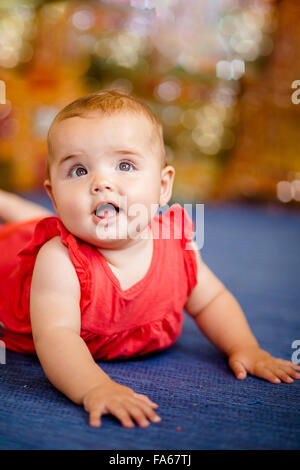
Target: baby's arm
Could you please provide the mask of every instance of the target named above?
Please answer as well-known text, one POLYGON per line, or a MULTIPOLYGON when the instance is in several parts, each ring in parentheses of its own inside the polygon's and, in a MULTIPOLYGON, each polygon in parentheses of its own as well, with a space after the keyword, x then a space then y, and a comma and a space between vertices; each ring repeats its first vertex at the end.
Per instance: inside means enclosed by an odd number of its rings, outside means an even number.
POLYGON ((75 403, 83 406, 90 416, 90 425, 99 427, 101 415, 110 413, 117 417, 125 427, 134 427, 133 419, 141 426, 148 426, 149 420, 157 422, 161 420, 152 409, 158 407, 149 398, 113 381, 94 361, 86 344, 80 336, 81 323, 80 300, 80 287, 76 272, 70 260, 67 248, 61 242, 58 236, 49 241, 40 249, 36 261, 33 274, 30 297, 30 310, 33 338, 37 354, 45 373, 52 384, 75 403))
POLYGON ((229 365, 238 379, 244 379, 248 373, 263 378, 273 383, 279 383, 281 380, 288 383, 293 382, 293 378, 300 379, 300 374, 296 372, 300 367, 289 361, 273 357, 259 347, 258 343, 252 333, 240 306, 234 297, 205 264, 202 260, 197 245, 193 242, 194 249, 197 257, 197 283, 189 297, 185 306, 186 312, 193 317, 198 327, 213 344, 229 357, 229 365))

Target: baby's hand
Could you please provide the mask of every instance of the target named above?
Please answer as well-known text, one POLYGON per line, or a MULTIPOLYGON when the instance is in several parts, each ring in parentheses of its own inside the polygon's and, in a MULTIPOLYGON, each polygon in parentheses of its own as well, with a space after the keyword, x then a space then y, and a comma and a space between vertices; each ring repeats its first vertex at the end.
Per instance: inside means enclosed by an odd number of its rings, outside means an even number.
POLYGON ((107 414, 111 414, 120 420, 124 427, 131 428, 135 426, 132 417, 140 427, 146 427, 150 424, 149 421, 158 422, 162 419, 157 415, 153 409, 159 406, 154 403, 145 395, 136 393, 130 388, 110 380, 101 386, 97 386, 89 391, 85 396, 83 400, 84 409, 89 413, 89 424, 94 427, 101 427, 101 415, 107 414))
POLYGON ((243 348, 245 349, 236 350, 229 355, 229 365, 233 371, 237 379, 242 379, 246 378, 248 372, 253 375, 264 379, 273 383, 279 383, 282 381, 288 383, 293 383, 293 378, 300 379, 300 373, 296 372, 300 370, 300 366, 295 364, 291 361, 275 358, 265 351, 257 347, 243 348))

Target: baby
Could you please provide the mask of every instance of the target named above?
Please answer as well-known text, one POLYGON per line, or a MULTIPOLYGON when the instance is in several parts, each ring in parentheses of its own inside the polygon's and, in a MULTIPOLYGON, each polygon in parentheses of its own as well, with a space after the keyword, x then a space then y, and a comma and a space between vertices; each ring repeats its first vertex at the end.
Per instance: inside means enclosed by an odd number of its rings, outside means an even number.
POLYGON ((181 331, 183 308, 194 320, 197 326, 216 347, 228 356, 228 363, 237 379, 245 379, 248 373, 274 383, 289 382, 300 378, 300 367, 289 361, 273 357, 260 348, 250 329, 238 302, 202 260, 196 242, 192 240, 193 224, 185 210, 176 203, 162 215, 157 214, 158 207, 167 205, 171 197, 175 170, 166 161, 161 125, 148 107, 131 96, 112 90, 104 90, 76 100, 58 113, 51 126, 48 135, 47 178, 44 185, 59 217, 4 191, 0 192, 0 215, 6 223, 0 227, 0 247, 2 255, 0 296, 3 300, 0 316, 2 338, 7 348, 24 353, 36 353, 50 382, 75 403, 83 406, 88 413, 90 426, 100 426, 102 414, 113 414, 127 429, 137 425, 144 427, 161 420, 156 411, 158 406, 146 396, 112 380, 94 360, 132 357, 167 348, 177 339, 181 331), (167 229, 170 237, 156 236, 167 229), (174 235, 179 229, 181 237, 174 235))

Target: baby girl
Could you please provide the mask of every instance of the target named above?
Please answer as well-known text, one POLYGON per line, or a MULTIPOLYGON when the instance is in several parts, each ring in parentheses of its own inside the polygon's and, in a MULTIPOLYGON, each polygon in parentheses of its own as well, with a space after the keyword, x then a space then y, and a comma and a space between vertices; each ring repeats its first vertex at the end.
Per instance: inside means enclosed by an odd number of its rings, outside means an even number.
POLYGON ((248 373, 274 383, 289 382, 300 378, 299 367, 291 361, 275 358, 260 348, 237 301, 203 261, 193 237, 193 222, 180 204, 174 204, 162 215, 156 210, 170 201, 175 171, 173 167, 167 164, 161 125, 150 109, 133 97, 113 90, 104 90, 76 100, 57 114, 48 132, 47 178, 44 185, 58 216, 4 191, 0 191, 0 216, 5 223, 0 227, 1 273, 0 329, 6 348, 23 353, 36 353, 50 382, 76 404, 83 405, 88 414, 90 426, 100 426, 102 414, 113 414, 127 429, 137 424, 142 427, 161 420, 157 413, 158 406, 148 397, 112 380, 95 361, 138 356, 169 347, 180 336, 184 309, 194 320, 197 326, 216 347, 228 356, 228 363, 237 379, 245 379, 248 373), (170 236, 161 236, 162 231, 170 236))

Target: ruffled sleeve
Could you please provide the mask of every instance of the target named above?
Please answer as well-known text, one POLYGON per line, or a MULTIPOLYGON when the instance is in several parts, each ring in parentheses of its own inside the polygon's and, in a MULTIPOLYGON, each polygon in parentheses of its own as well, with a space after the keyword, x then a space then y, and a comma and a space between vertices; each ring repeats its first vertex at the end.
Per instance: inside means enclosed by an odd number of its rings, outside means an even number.
POLYGON ((25 312, 27 312, 29 303, 31 279, 37 255, 41 247, 49 240, 56 236, 60 237, 62 242, 68 249, 70 257, 75 269, 80 282, 81 290, 85 296, 80 299, 85 302, 85 306, 90 299, 91 293, 91 274, 89 264, 87 259, 79 248, 79 245, 83 243, 71 234, 64 226, 60 219, 56 217, 48 217, 38 221, 32 238, 25 248, 18 253, 19 263, 24 290, 22 297, 22 306, 19 305, 18 312, 19 318, 23 316, 25 312), (26 282, 30 277, 30 283, 26 282))
POLYGON ((68 237, 68 233, 60 220, 56 217, 48 217, 39 221, 37 224, 32 238, 25 248, 21 250, 18 254, 19 259, 25 269, 33 267, 35 262, 35 259, 41 247, 49 240, 56 236, 60 236, 64 244, 67 245, 66 241, 68 237))

